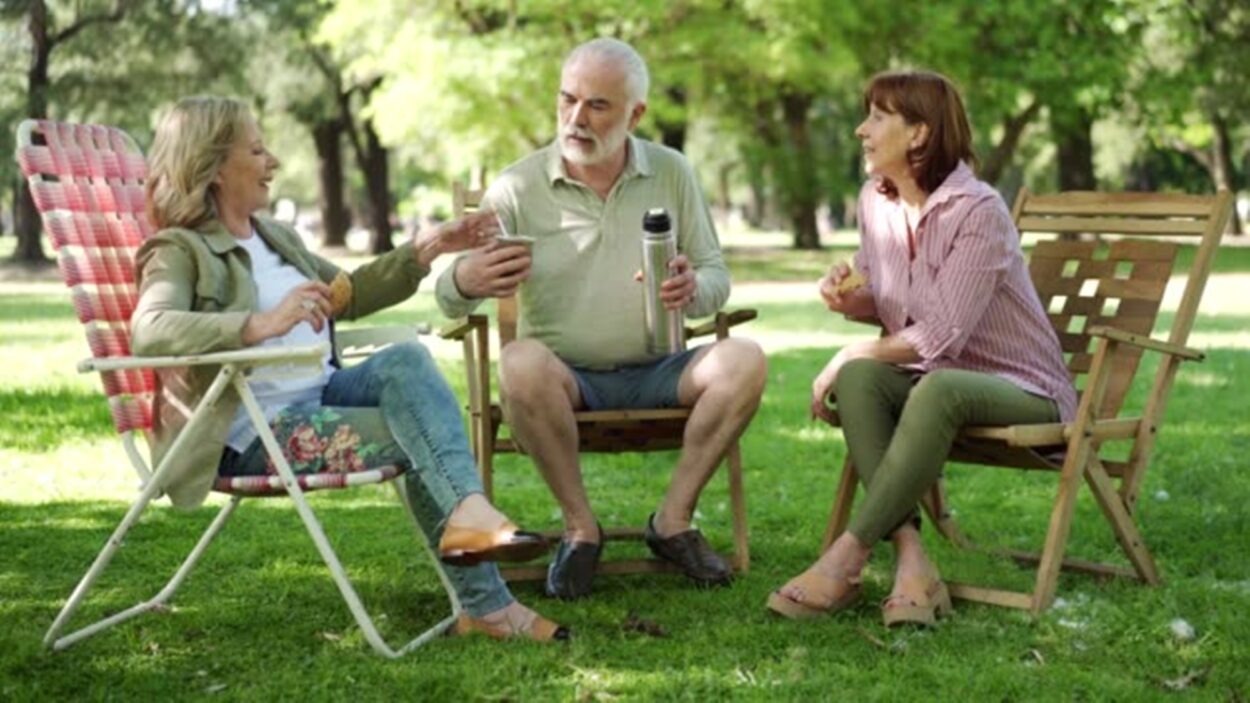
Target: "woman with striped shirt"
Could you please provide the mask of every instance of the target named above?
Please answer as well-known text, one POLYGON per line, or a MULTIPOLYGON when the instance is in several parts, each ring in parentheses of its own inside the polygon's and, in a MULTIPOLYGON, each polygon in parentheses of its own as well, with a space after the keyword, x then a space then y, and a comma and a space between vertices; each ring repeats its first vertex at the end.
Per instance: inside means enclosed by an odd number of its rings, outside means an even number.
POLYGON ((820 282, 820 294, 829 310, 855 318, 879 318, 887 333, 882 337, 849 345, 834 355, 812 384, 812 416, 831 420, 828 398, 835 397, 850 455, 865 488, 865 498, 849 526, 813 566, 769 596, 768 608, 792 618, 812 617, 850 607, 861 596, 860 575, 874 544, 888 537, 896 552, 895 586, 883 605, 884 622, 930 624, 951 606, 948 591, 922 549, 916 505, 938 477, 957 431, 965 425, 1053 422, 1072 418, 1077 399, 1056 337, 1029 278, 1014 224, 1000 194, 974 176, 971 132, 959 93, 946 77, 929 72, 894 72, 874 76, 864 93, 865 120, 856 129, 870 181, 862 189, 857 210, 862 242, 852 270, 845 264, 834 265, 820 282), (849 291, 846 282, 857 273, 867 283, 849 291))

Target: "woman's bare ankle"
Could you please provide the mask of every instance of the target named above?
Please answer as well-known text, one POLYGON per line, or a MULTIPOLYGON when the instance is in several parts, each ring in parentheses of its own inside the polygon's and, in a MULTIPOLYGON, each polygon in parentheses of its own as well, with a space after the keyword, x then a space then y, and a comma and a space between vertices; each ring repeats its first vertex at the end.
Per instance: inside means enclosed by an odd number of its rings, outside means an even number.
POLYGON ((829 548, 816 563, 816 568, 827 575, 836 578, 845 578, 857 583, 871 553, 871 548, 864 546, 851 532, 844 532, 829 548))
POLYGON ((453 509, 448 518, 448 524, 457 526, 483 530, 494 529, 509 521, 507 517, 499 511, 480 493, 473 493, 461 500, 453 509))

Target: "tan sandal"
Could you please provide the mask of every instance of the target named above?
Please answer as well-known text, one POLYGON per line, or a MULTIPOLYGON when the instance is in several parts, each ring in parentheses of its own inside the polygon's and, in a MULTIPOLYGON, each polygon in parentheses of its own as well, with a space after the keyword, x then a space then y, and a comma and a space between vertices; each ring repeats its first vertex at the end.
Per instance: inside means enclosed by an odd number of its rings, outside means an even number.
POLYGON ((571 638, 571 631, 567 628, 536 614, 527 624, 519 626, 508 621, 496 624, 488 623, 482 619, 472 617, 462 611, 449 634, 456 636, 463 636, 475 633, 481 633, 497 640, 523 638, 538 642, 567 641, 571 638))
POLYGON ((841 578, 831 578, 812 569, 808 569, 785 585, 798 587, 804 596, 801 600, 792 598, 783 594, 780 589, 770 594, 767 603, 769 609, 783 616, 793 619, 810 619, 844 610, 856 603, 862 595, 862 588, 859 579, 841 578))
POLYGON ((946 616, 953 610, 948 588, 942 580, 936 578, 927 585, 923 599, 918 602, 902 594, 896 594, 888 597, 882 601, 883 623, 888 627, 906 624, 912 624, 930 627, 935 626, 938 615, 946 616))
POLYGON ((445 528, 438 547, 440 560, 444 563, 457 566, 471 566, 486 561, 523 562, 537 558, 549 550, 550 542, 540 534, 520 530, 512 522, 505 522, 494 530, 487 530, 449 525, 445 528))

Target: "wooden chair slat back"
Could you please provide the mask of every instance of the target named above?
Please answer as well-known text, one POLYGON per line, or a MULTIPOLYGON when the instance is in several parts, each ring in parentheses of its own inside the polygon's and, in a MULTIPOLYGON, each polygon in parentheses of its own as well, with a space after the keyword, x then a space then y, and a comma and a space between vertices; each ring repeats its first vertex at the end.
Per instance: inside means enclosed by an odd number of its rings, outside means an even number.
MULTIPOLYGON (((1040 196, 1022 190, 1012 211, 1021 233, 1039 233, 1094 238, 1041 240, 1034 246, 1030 259, 1030 275, 1060 341, 1070 371, 1079 388, 1090 367, 1093 342, 1087 330, 1096 324, 1148 336, 1153 331, 1171 275, 1184 276, 1185 286, 1167 341, 1186 344, 1215 251, 1227 219, 1231 195, 1201 196, 1172 194, 1072 192, 1040 196), (1175 271, 1181 243, 1188 240, 1198 245, 1193 264, 1185 271, 1175 271)), ((1111 417, 1118 413, 1131 386, 1142 354, 1139 349, 1122 344, 1112 361, 1113 373, 1098 417, 1111 417)))
MULTIPOLYGON (((1057 334, 1074 380, 1079 381, 1089 370, 1094 341, 1088 333, 1090 326, 1102 325, 1146 335, 1153 329, 1175 257, 1179 249, 1175 243, 1116 241, 1105 247, 1094 241, 1041 241, 1035 246, 1030 259, 1030 273, 1044 308, 1057 334)), ((1112 417, 1119 411, 1141 357, 1137 348, 1121 347, 1112 362, 1116 372, 1109 386, 1099 417, 1112 417)))
MULTIPOLYGON (((496 316, 497 331, 501 348, 516 339, 518 316, 518 308, 515 296, 497 299, 496 304, 497 311, 496 316)), ((453 184, 453 217, 458 218, 467 213, 478 210, 486 189, 471 189, 456 180, 453 184)))

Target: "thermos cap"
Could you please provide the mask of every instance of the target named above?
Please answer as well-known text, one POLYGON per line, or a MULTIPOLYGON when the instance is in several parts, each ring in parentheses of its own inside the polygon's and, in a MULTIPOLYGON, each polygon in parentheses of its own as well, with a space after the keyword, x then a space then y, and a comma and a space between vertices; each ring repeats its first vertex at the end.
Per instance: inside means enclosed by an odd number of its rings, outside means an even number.
POLYGON ((657 233, 668 232, 671 228, 671 221, 667 211, 663 208, 654 208, 646 211, 643 220, 643 231, 650 233, 657 233))

